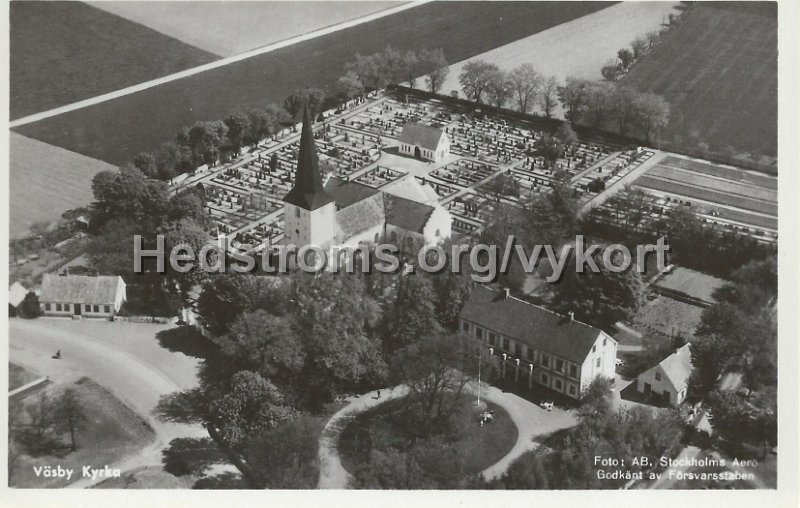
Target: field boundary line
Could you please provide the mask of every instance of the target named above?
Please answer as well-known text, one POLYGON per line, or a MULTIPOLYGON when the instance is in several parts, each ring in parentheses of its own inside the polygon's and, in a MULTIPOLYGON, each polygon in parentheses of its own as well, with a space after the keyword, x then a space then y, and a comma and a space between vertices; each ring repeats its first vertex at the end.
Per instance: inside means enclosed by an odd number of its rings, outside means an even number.
POLYGON ((310 40, 355 26, 359 24, 372 21, 422 5, 433 0, 414 0, 394 7, 337 24, 326 27, 238 54, 165 76, 86 99, 10 121, 9 128, 14 128, 33 123, 65 113, 81 109, 165 84, 267 53, 302 42, 310 40))

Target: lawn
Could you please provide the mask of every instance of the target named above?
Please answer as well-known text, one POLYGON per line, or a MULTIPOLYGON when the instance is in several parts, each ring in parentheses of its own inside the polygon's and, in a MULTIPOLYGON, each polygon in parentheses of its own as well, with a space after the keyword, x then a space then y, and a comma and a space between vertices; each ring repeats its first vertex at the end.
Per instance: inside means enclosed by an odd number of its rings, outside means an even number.
POLYGON ((146 26, 190 45, 221 56, 230 56, 306 33, 393 7, 403 3, 396 1, 311 1, 298 2, 274 1, 208 1, 187 3, 174 1, 144 2, 140 1, 110 2, 87 2, 93 6, 146 26))
POLYGON ((113 100, 19 127, 16 132, 98 159, 117 164, 127 161, 140 152, 153 150, 166 140, 171 139, 180 128, 199 120, 219 119, 234 111, 245 110, 272 102, 281 103, 293 88, 309 86, 320 87, 332 94, 347 62, 352 61, 356 52, 367 53, 376 51, 389 44, 398 49, 442 48, 449 61, 456 62, 607 7, 605 2, 433 2, 320 37, 113 100))
MULTIPOLYGON (((457 423, 450 432, 423 439, 415 445, 428 450, 438 450, 442 447, 450 447, 456 462, 449 464, 455 469, 460 469, 465 477, 482 471, 497 462, 511 450, 517 440, 518 430, 506 411, 494 404, 488 403, 487 410, 494 410, 494 421, 481 427, 478 421, 478 414, 470 399, 455 411, 457 423)), ((339 451, 343 466, 359 481, 359 477, 373 458, 369 454, 376 449, 385 452, 391 449, 405 456, 404 451, 412 437, 402 412, 408 399, 404 398, 381 404, 357 416, 343 431, 339 443, 339 451)), ((438 471, 424 471, 433 477, 438 471)))
MULTIPOLYGON (((155 436, 152 429, 144 420, 107 390, 88 378, 82 378, 68 386, 76 390, 86 418, 83 424, 76 431, 77 452, 70 452, 68 443, 69 438, 67 434, 59 436, 62 446, 45 455, 33 457, 26 454, 21 455, 14 464, 9 477, 9 485, 24 488, 58 488, 80 479, 81 469, 84 465, 99 468, 109 465, 122 458, 141 449, 152 441, 155 436), (45 478, 36 476, 32 467, 41 465, 60 466, 76 470, 69 482, 64 478, 45 478)), ((66 387, 53 384, 46 392, 51 395, 66 387)), ((32 404, 36 402, 36 397, 29 397, 24 404, 32 404)))
POLYGON ((64 105, 216 60, 216 56, 143 26, 80 2, 46 2, 16 1, 10 3, 10 113, 12 119, 64 105))
POLYGON ((22 386, 39 378, 37 375, 20 366, 13 363, 9 363, 9 391, 13 390, 22 386))
POLYGON ((93 199, 91 180, 98 172, 106 170, 116 170, 114 166, 88 157, 11 132, 9 137, 10 157, 10 236, 14 238, 22 236, 32 224, 42 221, 52 221, 58 219, 64 211, 88 205, 93 199))
POLYGON ((732 147, 735 152, 748 152, 773 156, 777 154, 777 8, 775 2, 763 2, 746 9, 735 3, 700 2, 696 4, 649 54, 635 63, 622 82, 637 89, 653 91, 664 96, 670 104, 671 116, 664 138, 684 147, 695 148, 699 142, 706 142, 714 151, 732 147))

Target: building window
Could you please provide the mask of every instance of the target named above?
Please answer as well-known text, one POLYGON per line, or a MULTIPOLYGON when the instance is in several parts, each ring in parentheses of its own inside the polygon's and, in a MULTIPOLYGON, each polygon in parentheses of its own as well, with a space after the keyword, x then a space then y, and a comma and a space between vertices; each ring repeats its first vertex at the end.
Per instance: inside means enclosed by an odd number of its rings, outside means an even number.
POLYGON ((541 362, 544 366, 549 367, 549 356, 546 354, 542 353, 541 358, 541 362))
POLYGON ((475 335, 478 339, 482 339, 483 337, 483 330, 479 327, 476 326, 475 331, 475 335))
POLYGON ((655 374, 655 380, 657 381, 661 381, 661 376, 660 372, 656 371, 655 374))
POLYGON ((607 338, 604 338, 603 341, 603 346, 605 347, 607 344, 607 338))
POLYGON ((574 364, 570 364, 569 367, 569 374, 572 378, 573 377, 577 378, 577 366, 574 364))
POLYGON ((496 342, 496 335, 493 333, 489 333, 488 336, 488 344, 494 346, 496 342))
POLYGON ((559 379, 555 379, 554 383, 555 387, 556 390, 561 391, 562 391, 562 381, 559 379))
POLYGON ((295 214, 296 218, 300 218, 300 210, 299 208, 295 208, 295 214))
POLYGON ((599 368, 600 368, 601 364, 601 358, 598 357, 596 363, 596 367, 599 368))
POLYGON ((541 383, 545 385, 549 385, 549 378, 547 374, 543 373, 541 375, 541 383))
POLYGON ((374 236, 374 242, 375 244, 379 243, 379 233, 376 233, 374 236))
POLYGON ((596 351, 596 345, 593 345, 592 352, 595 353, 596 351))
POLYGON ((93 312, 98 313, 99 313, 99 305, 93 305, 93 312))
POLYGON ((89 312, 91 311, 91 306, 89 304, 85 304, 84 307, 84 311, 89 312))
POLYGON ((519 343, 515 343, 514 346, 514 355, 517 357, 522 357, 522 349, 520 344, 519 343))
POLYGON ((568 390, 570 395, 575 396, 576 394, 576 389, 575 385, 569 384, 568 386, 568 390))
POLYGON ((440 229, 436 229, 435 234, 436 237, 439 237, 440 235, 440 229))
POLYGON ((560 372, 562 372, 564 367, 564 363, 563 360, 559 359, 556 359, 555 366, 556 370, 560 372))
POLYGON ((62 311, 62 304, 58 303, 54 305, 56 305, 56 311, 62 311))
POLYGON ((502 346, 503 350, 508 351, 510 351, 510 342, 508 338, 503 338, 502 341, 502 346))
POLYGON ((465 322, 462 322, 462 331, 468 332, 470 327, 469 323, 465 322))
POLYGON ((45 306, 44 305, 46 311, 50 311, 51 309, 51 305, 50 303, 46 303, 45 306))
POLYGON ((534 351, 532 348, 528 347, 527 350, 527 357, 528 361, 533 362, 534 360, 534 351))
POLYGON ((109 313, 111 312, 111 308, 110 305, 104 305, 104 311, 105 313, 109 313))

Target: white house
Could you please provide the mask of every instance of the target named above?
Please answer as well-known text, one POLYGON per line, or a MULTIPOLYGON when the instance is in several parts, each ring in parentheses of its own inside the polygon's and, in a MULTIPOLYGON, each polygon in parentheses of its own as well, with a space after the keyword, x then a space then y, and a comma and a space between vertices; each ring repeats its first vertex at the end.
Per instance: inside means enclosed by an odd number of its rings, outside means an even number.
POLYGON ((114 316, 119 310, 122 304, 126 299, 126 285, 120 276, 106 276, 60 275, 44 274, 39 299, 43 314, 51 316, 76 316, 109 318, 114 316))
POLYGON ((692 371, 690 344, 687 343, 658 364, 642 373, 637 378, 637 391, 647 396, 653 396, 659 399, 665 405, 678 406, 686 399, 689 377, 692 371))
POLYGON ((432 161, 436 163, 441 162, 449 156, 450 150, 450 142, 446 133, 441 129, 425 125, 413 123, 408 123, 403 126, 403 129, 399 137, 399 150, 401 154, 432 161))
POLYGON ((484 286, 476 285, 460 314, 461 331, 472 336, 486 347, 490 347, 500 363, 502 375, 506 378, 513 377, 517 383, 526 383, 530 389, 536 383, 575 399, 598 377, 614 379, 618 343, 615 339, 599 329, 576 320, 572 317, 558 314, 511 296, 505 291, 498 292, 484 286))
POLYGON ((14 282, 9 289, 9 314, 12 316, 16 316, 20 306, 29 292, 20 282, 14 282))

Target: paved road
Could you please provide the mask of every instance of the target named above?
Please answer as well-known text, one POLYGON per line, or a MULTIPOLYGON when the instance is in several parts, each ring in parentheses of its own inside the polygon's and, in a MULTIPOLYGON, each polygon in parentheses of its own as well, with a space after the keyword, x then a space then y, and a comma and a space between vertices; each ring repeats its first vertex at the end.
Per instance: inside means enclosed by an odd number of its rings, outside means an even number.
MULTIPOLYGON (((539 446, 536 439, 556 431, 576 425, 578 421, 574 414, 557 408, 549 412, 518 396, 482 383, 481 397, 505 409, 518 429, 518 438, 511 450, 497 462, 480 473, 487 481, 505 473, 511 463, 524 453, 539 446)), ((318 489, 347 489, 352 476, 343 467, 337 449, 337 442, 342 431, 355 416, 383 402, 407 395, 409 389, 402 387, 381 390, 382 396, 378 399, 375 391, 356 397, 347 398, 348 404, 332 416, 322 431, 319 450, 320 474, 318 489)), ((477 390, 477 385, 472 384, 466 388, 474 394, 477 390)))
MULTIPOLYGON (((115 344, 112 339, 105 343, 90 335, 77 332, 69 327, 70 321, 59 319, 44 319, 32 320, 10 319, 9 324, 9 353, 11 361, 30 368, 56 382, 69 382, 86 375, 110 390, 121 400, 147 421, 155 431, 156 440, 145 449, 110 466, 126 471, 137 467, 161 464, 161 451, 175 437, 207 437, 207 432, 201 426, 160 422, 151 414, 160 396, 186 388, 172 379, 162 370, 156 368, 115 344), (52 360, 51 355, 60 348, 63 355, 61 360, 52 360)), ((90 486, 92 482, 80 480, 69 485, 78 488, 90 486)), ((112 327, 125 327, 124 323, 106 323, 112 327)), ((179 353, 175 353, 175 362, 180 361, 179 353)), ((156 340, 145 336, 141 340, 156 340)))
POLYGON ((14 128, 68 112, 84 108, 174 81, 260 55, 348 28, 393 14, 418 6, 432 0, 416 0, 372 14, 324 28, 233 56, 216 60, 207 64, 189 69, 135 85, 70 104, 17 119, 10 122, 10 128, 14 128))

